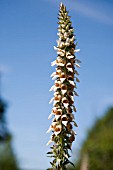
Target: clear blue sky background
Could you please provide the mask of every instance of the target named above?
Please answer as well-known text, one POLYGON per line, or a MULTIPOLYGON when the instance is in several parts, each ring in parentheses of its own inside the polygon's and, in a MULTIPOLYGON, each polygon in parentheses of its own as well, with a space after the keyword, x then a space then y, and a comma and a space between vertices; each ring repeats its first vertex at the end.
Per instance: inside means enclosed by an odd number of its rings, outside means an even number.
MULTIPOLYGON (((2 97, 9 102, 9 107, 7 111, 7 116, 8 126, 14 137, 13 140, 13 146, 17 155, 21 168, 38 169, 42 169, 44 170, 49 167, 49 163, 50 159, 46 158, 46 153, 49 149, 46 145, 50 135, 46 134, 46 132, 51 122, 47 118, 51 111, 52 106, 48 104, 53 94, 48 92, 53 83, 53 82, 50 78, 50 74, 55 70, 49 64, 57 57, 56 53, 53 49, 53 46, 56 45, 57 33, 57 17, 60 1, 58 0, 0 0, 0 67, 3 72, 2 85, 2 97)), ((75 116, 79 126, 76 130, 78 135, 73 145, 73 155, 72 159, 76 159, 78 150, 88 130, 97 118, 103 115, 105 111, 108 107, 113 105, 113 1, 111 0, 67 0, 62 0, 67 7, 72 18, 73 25, 78 43, 78 47, 82 51, 78 54, 78 58, 82 61, 80 72, 80 78, 81 82, 78 87, 79 98, 74 99, 78 110, 75 116)))

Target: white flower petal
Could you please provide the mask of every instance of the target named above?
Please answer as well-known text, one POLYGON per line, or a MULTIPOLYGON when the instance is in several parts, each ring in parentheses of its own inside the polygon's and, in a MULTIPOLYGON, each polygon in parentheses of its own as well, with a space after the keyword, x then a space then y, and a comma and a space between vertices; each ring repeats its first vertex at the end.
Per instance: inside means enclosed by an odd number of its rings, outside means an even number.
POLYGON ((69 121, 62 121, 62 125, 63 123, 66 127, 68 122, 69 121))
POLYGON ((54 48, 54 50, 57 50, 58 49, 55 45, 54 48))
POLYGON ((54 132, 55 135, 57 136, 60 132, 59 130, 58 132, 54 132))
POLYGON ((80 52, 80 49, 75 49, 74 52, 80 52))
POLYGON ((62 94, 64 95, 67 91, 68 90, 63 90, 61 89, 62 94))
POLYGON ((56 121, 62 116, 60 115, 55 115, 56 121))
POLYGON ((75 39, 74 36, 69 40, 72 42, 74 42, 75 39))
POLYGON ((58 76, 59 75, 55 75, 52 79, 53 80, 55 80, 58 76))
POLYGON ((53 105, 54 107, 58 101, 59 102, 58 100, 54 100, 53 105))
POLYGON ((66 78, 60 78, 61 83, 63 83, 66 78))
POLYGON ((71 59, 74 58, 74 55, 67 55, 66 57, 67 59, 71 59))
POLYGON ((72 96, 70 96, 72 101, 74 102, 74 97, 72 96))
POLYGON ((67 103, 63 103, 64 107, 67 108, 68 108, 69 104, 67 103))
POLYGON ((75 86, 75 85, 74 81, 70 80, 69 79, 69 83, 74 86, 75 86))
POLYGON ((52 77, 56 75, 56 72, 54 72, 49 76, 52 77))
POLYGON ((57 65, 62 67, 66 64, 63 63, 57 63, 57 65))
POLYGON ((66 32, 65 29, 62 29, 62 33, 64 34, 66 32))
POLYGON ((51 66, 54 66, 56 64, 56 60, 52 62, 51 61, 51 66))
POLYGON ((68 46, 71 44, 66 42, 65 45, 68 46))
POLYGON ((47 144, 46 145, 46 146, 50 145, 53 141, 51 140, 49 140, 47 144))
POLYGON ((51 99, 49 103, 50 104, 54 101, 54 97, 52 98, 51 99))
POLYGON ((46 133, 48 133, 52 130, 51 126, 50 126, 46 133))
POLYGON ((48 119, 52 119, 51 118, 53 114, 52 112, 48 117, 48 119))
POLYGON ((60 133, 62 128, 61 125, 57 125, 54 130, 54 134, 57 135, 60 133))
POLYGON ((67 67, 68 71, 73 72, 73 69, 72 68, 68 68, 67 67))
POLYGON ((50 89, 49 91, 53 91, 55 88, 54 84, 50 89))

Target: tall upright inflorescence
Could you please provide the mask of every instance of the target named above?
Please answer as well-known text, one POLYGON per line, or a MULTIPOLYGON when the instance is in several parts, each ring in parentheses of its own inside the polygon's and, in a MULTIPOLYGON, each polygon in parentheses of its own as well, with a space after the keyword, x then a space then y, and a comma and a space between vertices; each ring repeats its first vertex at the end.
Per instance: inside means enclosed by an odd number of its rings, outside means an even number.
POLYGON ((69 161, 70 154, 69 156, 69 150, 71 150, 72 144, 75 139, 75 135, 76 135, 73 129, 73 125, 77 126, 74 116, 73 111, 76 112, 76 109, 74 105, 74 95, 78 96, 77 92, 73 89, 76 89, 76 82, 80 82, 77 76, 79 75, 78 71, 75 69, 81 67, 79 66, 80 60, 77 59, 75 55, 79 50, 76 49, 75 39, 74 32, 71 21, 65 6, 61 3, 60 5, 60 9, 58 19, 59 19, 58 34, 59 38, 57 42, 57 46, 53 48, 57 51, 57 59, 51 63, 52 66, 56 65, 56 71, 52 73, 51 77, 54 77, 51 79, 55 80, 55 84, 51 87, 50 91, 54 90, 54 96, 49 103, 53 102, 53 108, 51 113, 48 118, 49 120, 53 115, 53 119, 49 129, 47 132, 53 131, 52 132, 52 134, 48 143, 49 144, 53 142, 54 143, 52 147, 50 147, 51 151, 46 154, 49 154, 53 159, 51 163, 50 161, 53 170, 67 170, 66 165, 69 163, 73 164, 69 161))

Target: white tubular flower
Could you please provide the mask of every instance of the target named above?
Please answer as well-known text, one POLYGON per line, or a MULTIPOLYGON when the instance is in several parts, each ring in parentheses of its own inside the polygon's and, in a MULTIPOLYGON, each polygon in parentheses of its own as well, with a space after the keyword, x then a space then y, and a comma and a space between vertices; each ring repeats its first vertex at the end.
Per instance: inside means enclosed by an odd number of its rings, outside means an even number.
POLYGON ((68 119, 66 115, 62 115, 62 125, 63 123, 66 127, 67 126, 68 120, 68 119))
POLYGON ((68 108, 69 104, 69 102, 67 98, 65 97, 63 97, 62 100, 62 102, 65 108, 68 108))
POLYGON ((60 31, 64 34, 65 33, 65 29, 63 29, 60 31))
POLYGON ((60 58, 59 60, 59 57, 56 61, 57 66, 59 66, 63 67, 66 63, 66 61, 60 58))
POLYGON ((63 48, 65 46, 64 41, 63 43, 60 39, 60 41, 57 41, 58 48, 63 48))
POLYGON ((70 98, 71 98, 72 102, 74 102, 74 98, 73 93, 70 89, 67 93, 70 98))
POLYGON ((60 76, 60 80, 62 84, 66 79, 66 76, 64 72, 62 72, 60 76))
POLYGON ((61 56, 65 56, 64 55, 63 51, 57 51, 57 54, 61 56))
POLYGON ((69 59, 75 58, 73 57, 75 56, 70 54, 72 53, 69 52, 66 53, 66 58, 69 59))
POLYGON ((54 134, 57 136, 61 131, 62 130, 62 126, 60 125, 56 125, 58 126, 55 126, 54 130, 54 134))
POLYGON ((67 63, 66 66, 67 70, 71 72, 73 72, 73 70, 74 72, 73 67, 71 63, 67 63))
POLYGON ((67 79, 70 84, 75 87, 75 83, 73 78, 70 74, 67 79))
POLYGON ((61 91, 63 95, 67 92, 67 85, 63 84, 61 86, 61 91))
POLYGON ((51 144, 52 142, 54 143, 52 147, 51 148, 51 152, 47 153, 53 155, 50 157, 54 157, 54 161, 51 163, 52 167, 52 169, 59 169, 60 166, 63 169, 67 170, 67 162, 71 162, 67 159, 69 159, 69 149, 71 149, 73 141, 75 140, 75 134, 73 130, 73 128, 74 124, 77 128, 77 123, 75 122, 75 118, 73 112, 76 112, 76 108, 74 105, 74 96, 78 96, 77 92, 74 90, 76 87, 76 83, 81 81, 78 79, 79 74, 76 68, 80 68, 80 65, 78 65, 82 62, 76 58, 75 53, 80 51, 79 49, 75 49, 77 45, 77 43, 73 42, 76 40, 74 34, 74 30, 72 26, 72 24, 70 20, 70 16, 68 16, 68 13, 65 6, 61 3, 60 8, 59 16, 58 17, 59 21, 58 32, 57 34, 59 37, 57 41, 57 46, 54 46, 54 50, 56 50, 57 56, 56 60, 51 63, 52 66, 56 66, 56 71, 51 74, 52 80, 54 80, 54 85, 50 88, 52 89, 49 90, 54 92, 54 97, 50 100, 49 104, 53 102, 53 106, 52 111, 49 116, 48 118, 49 120, 52 116, 53 117, 52 122, 47 132, 48 134, 51 130, 52 131, 52 135, 47 145, 51 144))
POLYGON ((62 114, 62 110, 60 109, 58 109, 55 113, 55 117, 56 121, 60 118, 62 114))
POLYGON ((65 39, 69 37, 69 34, 66 32, 65 31, 64 36, 65 39))
POLYGON ((54 89, 56 90, 60 88, 61 86, 61 81, 56 80, 55 82, 55 86, 54 89))
POLYGON ((54 98, 54 104, 52 105, 54 105, 59 102, 60 102, 61 98, 61 95, 56 95, 54 98))

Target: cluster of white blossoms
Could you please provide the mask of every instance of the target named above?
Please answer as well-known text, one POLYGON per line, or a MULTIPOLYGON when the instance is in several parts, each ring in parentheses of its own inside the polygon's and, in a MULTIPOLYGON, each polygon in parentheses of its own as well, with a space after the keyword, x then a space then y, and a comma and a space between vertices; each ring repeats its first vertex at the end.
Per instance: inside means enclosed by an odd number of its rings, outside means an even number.
POLYGON ((72 143, 75 139, 75 135, 76 135, 73 129, 73 125, 77 126, 74 116, 73 112, 76 112, 76 109, 74 105, 74 96, 78 96, 77 92, 74 90, 78 87, 76 87, 76 82, 80 82, 77 76, 79 75, 78 71, 75 69, 80 67, 79 62, 80 64, 80 60, 76 59, 75 53, 81 50, 77 49, 76 48, 77 42, 76 44, 74 43, 75 39, 74 32, 71 21, 65 6, 61 3, 60 8, 59 15, 58 19, 59 19, 58 33, 59 39, 57 42, 57 46, 53 48, 57 51, 57 59, 51 63, 52 67, 56 65, 56 71, 52 73, 51 78, 52 76, 52 80, 55 80, 54 84, 51 88, 50 91, 54 91, 54 96, 50 101, 51 104, 53 101, 53 108, 51 113, 48 118, 49 119, 53 117, 52 123, 51 124, 47 132, 53 131, 52 132, 52 134, 48 143, 49 144, 53 142, 54 142, 53 146, 51 148, 51 152, 47 152, 55 159, 51 163, 53 169, 66 169, 66 164, 71 163, 68 158, 70 157, 69 153, 68 152, 69 148, 71 151, 72 143))

